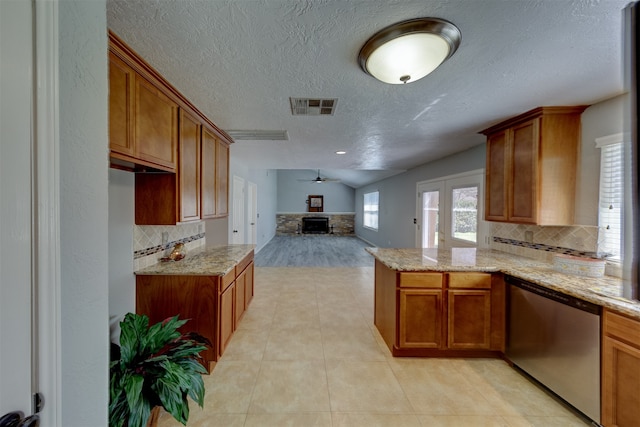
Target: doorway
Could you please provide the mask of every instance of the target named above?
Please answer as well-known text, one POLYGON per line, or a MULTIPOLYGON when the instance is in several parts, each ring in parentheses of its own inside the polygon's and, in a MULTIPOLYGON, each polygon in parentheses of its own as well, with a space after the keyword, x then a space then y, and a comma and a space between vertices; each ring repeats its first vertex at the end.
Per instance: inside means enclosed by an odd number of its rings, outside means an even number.
POLYGON ((18 410, 26 416, 37 413, 42 425, 54 425, 61 411, 59 365, 60 332, 58 322, 60 286, 59 269, 59 223, 58 166, 55 156, 59 149, 57 113, 59 102, 57 89, 58 27, 57 2, 0 1, 0 63, 9 65, 0 72, 0 127, 3 140, 0 149, 0 231, 3 240, 0 261, 0 336, 0 416, 18 410), (43 406, 34 405, 35 394, 44 396, 47 404, 43 406), (35 71, 39 77, 35 85, 35 71))
POLYGON ((245 239, 245 204, 244 200, 245 196, 245 180, 238 176, 234 176, 233 181, 233 200, 232 204, 233 208, 232 217, 232 227, 231 244, 243 244, 245 239))
POLYGON ((256 244, 257 240, 257 223, 258 219, 257 204, 257 185, 252 182, 248 182, 248 200, 247 198, 248 206, 249 226, 249 230, 248 234, 249 238, 248 244, 256 244))
POLYGON ((417 183, 416 242, 416 247, 448 249, 455 247, 486 247, 486 223, 483 219, 484 183, 484 173, 481 169, 467 173, 444 177, 436 180, 425 181, 417 183))

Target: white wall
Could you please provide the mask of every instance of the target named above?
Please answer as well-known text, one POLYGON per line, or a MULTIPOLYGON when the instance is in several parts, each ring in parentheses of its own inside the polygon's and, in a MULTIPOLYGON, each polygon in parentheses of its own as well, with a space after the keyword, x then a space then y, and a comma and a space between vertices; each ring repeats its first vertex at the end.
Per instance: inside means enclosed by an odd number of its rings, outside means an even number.
POLYGON ((354 212, 355 189, 339 182, 330 182, 319 184, 312 182, 299 181, 302 180, 314 180, 317 176, 317 172, 309 170, 278 170, 278 196, 277 211, 281 213, 303 213, 308 211, 306 202, 309 195, 322 195, 324 206, 323 211, 334 213, 349 213, 354 212))
MULTIPOLYGON (((258 209, 256 253, 275 236, 276 222, 276 210, 278 193, 277 174, 275 170, 265 169, 250 169, 244 165, 236 161, 233 155, 234 144, 231 145, 230 168, 230 188, 229 193, 230 197, 229 204, 230 210, 227 230, 227 235, 228 241, 231 241, 231 229, 233 213, 233 204, 231 198, 234 194, 233 189, 233 175, 238 176, 244 179, 246 187, 249 182, 257 184, 257 211, 258 209)), ((246 200, 245 201, 245 242, 248 242, 248 204, 246 200)), ((207 245, 209 242, 209 235, 207 231, 207 245)), ((245 190, 245 197, 249 192, 245 190)))
POLYGON ((600 154, 600 150, 595 147, 595 139, 602 137, 626 131, 624 121, 626 104, 628 100, 628 95, 622 95, 594 104, 585 110, 581 116, 582 130, 582 140, 576 192, 576 204, 575 223, 579 225, 597 225, 598 219, 598 211, 600 154))
POLYGON ((481 144, 468 150, 415 168, 403 173, 369 185, 358 188, 355 193, 355 231, 357 236, 379 247, 415 247, 415 226, 413 220, 416 215, 416 183, 449 175, 485 168, 486 155, 485 144, 481 144), (375 231, 362 227, 363 193, 379 190, 380 203, 379 222, 379 229, 375 231))
POLYGON ((62 425, 66 427, 107 426, 109 345, 108 290, 108 106, 106 4, 104 0, 81 1, 61 0, 59 4, 59 121, 60 143, 59 160, 60 182, 60 249, 61 307, 60 318, 61 340, 61 379, 62 425))
MULTIPOLYGON (((415 227, 413 223, 416 201, 415 186, 417 182, 477 169, 484 169, 486 160, 485 143, 469 150, 426 164, 390 178, 357 189, 355 202, 356 222, 356 235, 380 247, 413 247, 415 243, 415 227), (377 232, 362 227, 362 198, 364 193, 376 190, 380 191, 380 209, 379 228, 377 232)), ((576 191, 576 204, 575 225, 597 225, 598 215, 597 209, 598 197, 600 152, 595 147, 595 139, 601 137, 625 131, 624 117, 628 99, 627 95, 621 95, 592 105, 583 112, 582 117, 580 158, 576 191)))
POLYGON ((133 257, 134 247, 133 243, 134 239, 133 235, 135 207, 134 203, 135 173, 114 169, 109 169, 109 216, 108 220, 109 278, 109 318, 111 334, 111 341, 119 343, 119 324, 127 313, 135 311, 135 278, 133 274, 134 268, 133 257))

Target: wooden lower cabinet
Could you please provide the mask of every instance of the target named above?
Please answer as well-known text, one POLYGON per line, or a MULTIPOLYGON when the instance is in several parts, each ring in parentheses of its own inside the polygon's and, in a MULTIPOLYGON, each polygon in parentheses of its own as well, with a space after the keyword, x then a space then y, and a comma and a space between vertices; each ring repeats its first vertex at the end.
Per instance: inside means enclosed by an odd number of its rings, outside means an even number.
POLYGON ((442 290, 420 289, 401 289, 399 292, 399 341, 398 345, 402 348, 440 348, 442 344, 442 290))
POLYGON ((224 352, 253 296, 254 271, 253 264, 253 251, 237 264, 237 266, 224 276, 180 275, 136 275, 136 313, 148 315, 151 324, 163 321, 167 318, 177 315, 182 319, 191 319, 180 329, 184 332, 196 332, 209 339, 212 346, 201 353, 205 367, 210 372, 224 352))
POLYGON ((491 346, 490 334, 491 330, 491 290, 464 290, 456 289, 448 291, 448 324, 447 345, 449 349, 474 349, 489 350, 491 346))
POLYGON ((603 313, 602 372, 602 407, 601 424, 606 427, 630 427, 638 425, 640 418, 640 322, 614 312, 605 309, 603 313))
POLYGON ((246 273, 244 270, 241 274, 236 277, 235 286, 235 291, 234 302, 235 309, 234 320, 237 324, 240 320, 244 313, 246 308, 245 302, 246 292, 246 273))
POLYGON ((501 274, 473 272, 449 273, 425 272, 396 272, 376 260, 375 279, 375 309, 374 322, 394 356, 476 356, 491 357, 499 356, 504 350, 505 328, 505 286, 501 274))
POLYGON ((219 321, 219 354, 222 355, 228 344, 234 332, 235 320, 234 310, 235 300, 235 282, 230 285, 220 294, 219 301, 220 306, 219 321))

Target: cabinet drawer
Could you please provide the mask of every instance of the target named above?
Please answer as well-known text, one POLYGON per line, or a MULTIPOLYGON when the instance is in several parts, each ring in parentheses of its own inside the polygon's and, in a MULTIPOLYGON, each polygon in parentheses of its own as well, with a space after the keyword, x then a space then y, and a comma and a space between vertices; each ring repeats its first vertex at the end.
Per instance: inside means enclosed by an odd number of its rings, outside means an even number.
POLYGON ((468 272, 470 273, 448 273, 448 287, 451 288, 480 289, 491 289, 491 279, 492 275, 488 273, 468 272))
POLYGON ((407 272, 405 273, 399 273, 399 286, 406 288, 442 288, 442 283, 443 273, 425 273, 407 272))
POLYGON ((225 291, 233 282, 235 279, 235 269, 232 269, 232 270, 220 278, 219 287, 220 285, 219 292, 221 293, 225 291))
POLYGON ((253 252, 249 253, 244 259, 237 264, 235 268, 235 273, 237 277, 243 271, 244 271, 249 264, 253 261, 253 252))
POLYGON ((604 314, 604 334, 615 337, 637 347, 640 347, 640 322, 634 320, 610 311, 605 309, 604 314))

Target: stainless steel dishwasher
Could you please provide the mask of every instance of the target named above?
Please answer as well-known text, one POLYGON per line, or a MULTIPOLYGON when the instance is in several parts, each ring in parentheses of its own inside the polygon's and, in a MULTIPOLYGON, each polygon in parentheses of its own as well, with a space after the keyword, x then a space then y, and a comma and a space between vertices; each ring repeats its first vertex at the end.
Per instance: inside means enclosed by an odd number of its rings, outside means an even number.
POLYGON ((506 349, 506 356, 513 364, 538 381, 592 420, 600 424, 600 306, 506 275, 506 281, 509 285, 509 303, 508 337, 506 349))

